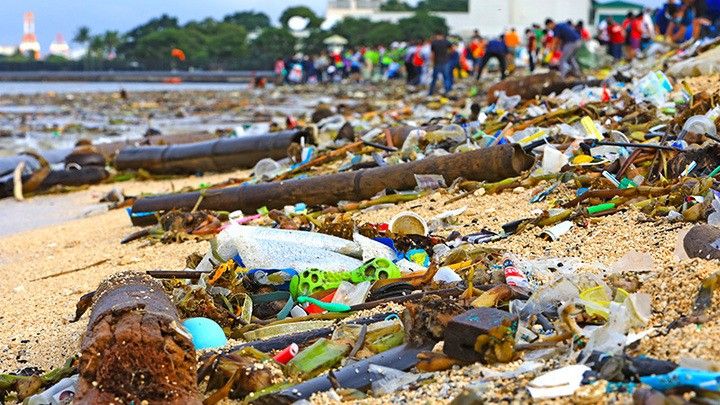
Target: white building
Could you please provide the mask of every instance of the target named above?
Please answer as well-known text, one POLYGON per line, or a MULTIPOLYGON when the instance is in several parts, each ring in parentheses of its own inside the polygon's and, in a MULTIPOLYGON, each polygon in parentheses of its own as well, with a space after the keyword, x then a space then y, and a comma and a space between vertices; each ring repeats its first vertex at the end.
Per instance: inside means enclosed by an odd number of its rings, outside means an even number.
POLYGON ((0 45, 0 56, 10 56, 14 55, 18 50, 18 47, 14 45, 0 45))
MULTIPOLYGON (((543 25, 546 18, 552 18, 558 21, 564 21, 570 19, 574 21, 583 20, 587 23, 590 17, 592 0, 468 0, 469 4, 468 12, 438 12, 432 13, 445 19, 452 33, 468 36, 477 28, 483 36, 495 36, 513 26, 520 31, 534 23, 543 25)), ((325 18, 325 25, 330 26, 345 17, 368 18, 374 21, 385 21, 396 22, 401 19, 412 16, 413 12, 386 12, 378 10, 384 0, 329 0, 325 18)))
POLYGON ((55 38, 55 39, 50 45, 49 50, 49 54, 57 56, 61 56, 65 58, 70 58, 70 50, 69 46, 62 36, 62 34, 58 33, 55 38))

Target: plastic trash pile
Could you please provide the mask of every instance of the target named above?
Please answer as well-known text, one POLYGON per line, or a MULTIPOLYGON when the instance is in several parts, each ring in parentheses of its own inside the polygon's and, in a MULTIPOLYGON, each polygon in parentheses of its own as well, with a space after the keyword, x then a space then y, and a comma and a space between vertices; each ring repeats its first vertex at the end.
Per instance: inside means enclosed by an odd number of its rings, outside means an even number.
MULTIPOLYGON (((650 242, 610 263, 583 260, 580 245, 571 256, 530 257, 512 249, 509 242, 533 234, 549 245, 567 240, 576 229, 593 230, 612 217, 653 224, 669 232, 695 224, 685 236, 678 236, 678 258, 695 258, 691 265, 720 258, 720 148, 716 125, 720 115, 718 95, 694 90, 653 68, 644 72, 613 72, 602 82, 531 99, 499 92, 496 103, 485 104, 475 99, 434 99, 406 108, 342 115, 331 112, 317 121, 318 147, 303 144, 295 161, 260 160, 248 184, 379 167, 513 143, 535 159, 529 171, 493 182, 450 180, 433 173, 415 173, 416 187, 410 190, 385 190, 367 201, 341 201, 335 205, 310 206, 300 201, 283 209, 202 213, 212 226, 203 230, 214 237, 205 251, 187 258, 186 269, 159 276, 199 354, 198 381, 209 405, 227 398, 258 403, 362 399, 411 402, 430 397, 461 403, 534 400, 560 398, 575 402, 598 403, 609 400, 653 404, 690 400, 709 404, 717 399, 719 375, 715 361, 687 358, 679 360, 637 352, 647 340, 662 339, 692 324, 700 328, 714 319, 713 296, 720 276, 714 272, 692 286, 692 303, 679 318, 668 321, 646 286, 658 279, 650 242), (472 201, 491 194, 506 216, 516 213, 502 199, 529 191, 528 204, 538 204, 531 214, 477 232, 458 226, 461 216, 500 214, 473 211, 472 201), (439 195, 448 204, 466 204, 454 209, 441 205, 439 195), (423 216, 416 207, 434 212, 423 216)), ((41 394, 28 397, 29 404, 56 403, 74 380, 65 377, 41 394)), ((189 234, 198 227, 175 221, 177 211, 158 213, 161 226, 155 231, 189 234)), ((11 378, 0 394, 16 390, 20 380, 11 378)))

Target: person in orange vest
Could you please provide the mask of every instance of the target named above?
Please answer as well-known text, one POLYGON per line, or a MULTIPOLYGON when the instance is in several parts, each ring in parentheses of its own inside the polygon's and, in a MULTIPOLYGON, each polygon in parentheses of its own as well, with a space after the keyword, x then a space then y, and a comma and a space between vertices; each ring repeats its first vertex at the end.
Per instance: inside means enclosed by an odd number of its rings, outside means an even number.
POLYGON ((473 35, 469 44, 468 45, 468 56, 473 63, 474 66, 482 56, 483 50, 483 43, 482 38, 476 30, 476 35, 473 35))
POLYGON ((508 69, 510 72, 514 71, 515 67, 514 61, 516 56, 517 48, 521 45, 521 41, 520 37, 515 28, 511 28, 504 36, 505 44, 508 49, 508 69))

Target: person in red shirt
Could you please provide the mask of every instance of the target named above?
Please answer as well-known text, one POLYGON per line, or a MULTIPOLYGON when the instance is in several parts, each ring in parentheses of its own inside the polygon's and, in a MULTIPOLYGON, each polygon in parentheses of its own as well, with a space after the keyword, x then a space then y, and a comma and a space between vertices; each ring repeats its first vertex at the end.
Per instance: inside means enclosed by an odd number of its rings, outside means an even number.
POLYGON ((642 14, 638 12, 638 17, 631 12, 629 12, 623 24, 623 28, 626 34, 627 52, 628 59, 634 59, 638 50, 640 49, 642 37, 642 14))
POLYGON ((625 41, 625 32, 622 26, 616 22, 611 16, 607 20, 607 31, 609 40, 608 45, 608 52, 616 61, 622 58, 622 48, 625 41))
POLYGON ((578 20, 578 21, 575 27, 578 32, 581 36, 582 41, 589 41, 592 37, 590 31, 584 26, 584 22, 582 20, 578 20))

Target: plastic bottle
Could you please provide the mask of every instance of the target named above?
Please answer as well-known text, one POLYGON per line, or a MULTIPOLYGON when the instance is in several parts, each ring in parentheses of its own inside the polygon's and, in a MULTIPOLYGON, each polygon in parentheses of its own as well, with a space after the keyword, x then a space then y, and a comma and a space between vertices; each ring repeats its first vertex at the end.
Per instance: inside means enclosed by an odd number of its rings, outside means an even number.
POLYGON ((264 158, 258 162, 255 166, 253 170, 255 177, 263 181, 267 181, 273 179, 282 169, 282 165, 270 158, 264 158))
POLYGON ((63 405, 70 404, 74 398, 79 376, 77 375, 76 375, 63 379, 42 393, 32 396, 26 400, 26 405, 63 405))

